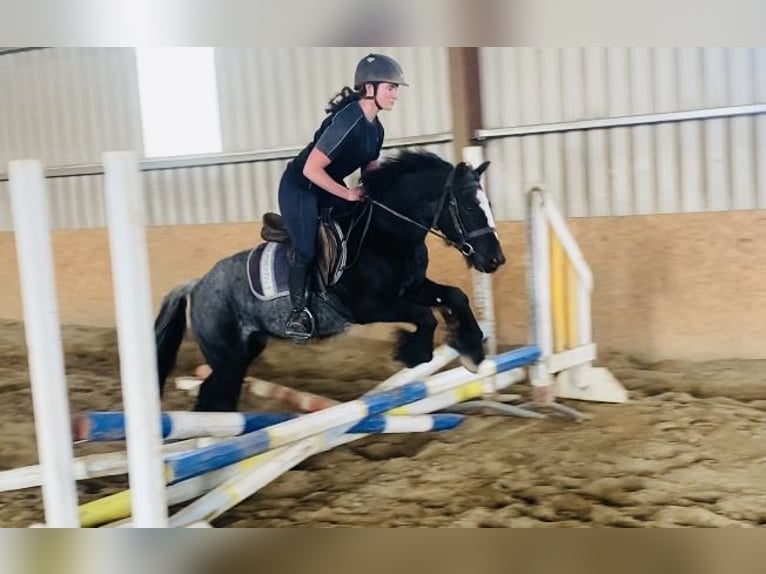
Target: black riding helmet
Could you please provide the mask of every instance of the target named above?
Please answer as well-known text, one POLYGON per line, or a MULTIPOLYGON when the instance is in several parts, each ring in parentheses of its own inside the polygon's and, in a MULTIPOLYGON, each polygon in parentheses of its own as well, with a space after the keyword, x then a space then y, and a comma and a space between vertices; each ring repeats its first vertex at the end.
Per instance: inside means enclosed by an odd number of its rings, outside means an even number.
POLYGON ((375 83, 386 82, 399 85, 407 86, 409 85, 405 80, 401 66, 392 58, 381 54, 370 53, 359 62, 356 68, 354 79, 354 85, 357 89, 363 86, 367 83, 375 83))
POLYGON ((405 80, 401 66, 392 58, 381 54, 371 53, 360 60, 356 68, 354 79, 354 88, 364 94, 364 85, 369 83, 374 85, 374 94, 371 99, 375 99, 377 106, 377 93, 378 85, 382 82, 405 86, 410 86, 405 80))

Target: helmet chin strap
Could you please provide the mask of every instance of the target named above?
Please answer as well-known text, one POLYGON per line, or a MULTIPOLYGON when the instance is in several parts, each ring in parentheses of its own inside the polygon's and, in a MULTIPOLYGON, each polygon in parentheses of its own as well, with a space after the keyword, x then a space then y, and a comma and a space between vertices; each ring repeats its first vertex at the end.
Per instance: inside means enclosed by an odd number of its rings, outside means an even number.
POLYGON ((374 92, 372 96, 368 96, 367 97, 366 92, 362 99, 369 99, 373 100, 378 110, 378 111, 383 110, 383 108, 378 101, 377 97, 378 93, 379 83, 375 83, 374 85, 373 83, 374 88, 374 92))

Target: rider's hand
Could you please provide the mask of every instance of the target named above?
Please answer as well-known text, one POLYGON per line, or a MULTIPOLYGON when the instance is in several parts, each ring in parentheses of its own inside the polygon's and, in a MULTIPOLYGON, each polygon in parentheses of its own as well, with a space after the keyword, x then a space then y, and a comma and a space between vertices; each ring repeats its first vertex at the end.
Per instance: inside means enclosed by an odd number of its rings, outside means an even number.
POLYGON ((348 201, 357 202, 363 200, 365 195, 362 186, 356 186, 358 187, 348 188, 345 199, 348 201))

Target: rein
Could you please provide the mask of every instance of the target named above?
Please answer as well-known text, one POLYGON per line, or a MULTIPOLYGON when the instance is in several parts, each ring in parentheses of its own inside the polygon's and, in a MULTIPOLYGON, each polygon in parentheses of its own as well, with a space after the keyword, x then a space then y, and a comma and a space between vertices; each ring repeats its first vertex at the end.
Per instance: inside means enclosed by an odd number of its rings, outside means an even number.
POLYGON ((355 256, 341 269, 341 274, 355 265, 362 251, 363 245, 367 235, 372 217, 373 210, 372 205, 368 203, 364 206, 359 215, 354 217, 350 223, 348 228, 344 234, 341 243, 343 250, 348 252, 348 245, 352 232, 366 215, 366 217, 355 256))

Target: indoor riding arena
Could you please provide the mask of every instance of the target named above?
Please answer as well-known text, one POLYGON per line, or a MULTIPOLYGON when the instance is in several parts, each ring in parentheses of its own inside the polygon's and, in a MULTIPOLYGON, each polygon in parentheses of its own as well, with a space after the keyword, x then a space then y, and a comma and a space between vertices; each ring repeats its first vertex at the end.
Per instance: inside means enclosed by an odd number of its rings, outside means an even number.
POLYGON ((0 302, 0 526, 109 526, 123 524, 230 527, 756 527, 766 525, 766 349, 766 159, 766 49, 760 48, 206 48, 148 53, 134 48, 28 48, 0 52, 0 302), (159 404, 153 325, 165 296, 183 282, 204 276, 219 260, 261 244, 262 216, 279 210, 277 192, 284 167, 311 140, 332 95, 352 83, 356 62, 371 52, 396 58, 407 80, 393 109, 378 115, 385 128, 382 163, 406 150, 432 153, 453 164, 491 162, 482 179, 506 262, 491 274, 482 274, 440 237, 427 238, 430 280, 463 290, 484 333, 485 362, 466 366, 449 346, 455 331, 435 307, 434 368, 426 371, 395 360, 405 322, 352 325, 341 334, 300 345, 276 336, 249 367, 238 406, 240 413, 285 413, 285 421, 233 438, 220 431, 160 437, 159 412, 186 414, 183 431, 191 425, 197 383, 207 364, 190 328, 159 404), (127 440, 83 440, 77 424, 92 413, 125 411, 127 440), (208 100, 169 103, 183 119, 174 127, 162 123, 158 76, 191 94, 211 90, 208 100), (266 438, 267 446, 178 479, 182 457, 236 450, 266 438), (132 216, 119 219, 111 197, 133 193, 132 216), (180 59, 193 57, 194 82, 209 72, 209 83, 186 83, 180 59), (133 248, 115 251, 121 228, 130 228, 133 248), (149 364, 129 353, 132 346, 150 351, 149 364), (383 426, 362 431, 350 427, 374 419, 383 426), (190 435, 197 441, 186 450, 169 450, 190 435), (48 226, 25 236, 19 224, 48 226), (153 423, 134 437, 140 416, 153 423), (140 494, 155 480, 152 503, 140 494), (118 275, 119 261, 139 265, 118 275), (42 197, 26 218, 22 206, 42 197), (138 451, 154 454, 142 467, 138 451), (453 421, 455 428, 436 428, 438 421, 453 421), (121 295, 138 297, 121 308, 121 295))

